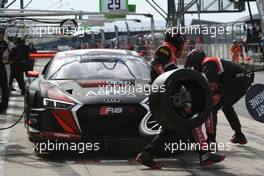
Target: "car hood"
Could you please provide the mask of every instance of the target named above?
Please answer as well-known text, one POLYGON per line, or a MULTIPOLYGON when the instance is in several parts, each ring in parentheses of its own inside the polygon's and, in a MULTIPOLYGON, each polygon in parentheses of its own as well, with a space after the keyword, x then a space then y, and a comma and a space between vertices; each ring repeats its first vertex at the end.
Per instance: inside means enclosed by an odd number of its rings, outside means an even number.
POLYGON ((130 103, 128 104, 138 103, 145 99, 149 94, 149 81, 131 80, 55 80, 53 81, 49 81, 50 83, 55 85, 65 94, 75 100, 84 104, 125 104, 130 103))

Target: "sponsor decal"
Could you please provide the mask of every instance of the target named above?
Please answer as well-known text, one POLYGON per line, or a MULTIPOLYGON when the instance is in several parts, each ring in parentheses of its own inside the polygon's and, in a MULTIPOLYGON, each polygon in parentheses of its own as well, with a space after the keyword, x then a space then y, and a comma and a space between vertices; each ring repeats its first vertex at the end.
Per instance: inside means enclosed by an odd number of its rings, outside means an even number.
POLYGON ((118 85, 123 86, 127 85, 128 86, 134 84, 130 81, 126 80, 122 81, 117 81, 119 80, 115 81, 117 80, 108 80, 106 81, 107 85, 118 85))
POLYGON ((92 96, 121 96, 136 97, 136 96, 134 92, 130 92, 121 90, 116 90, 108 89, 108 88, 106 89, 102 87, 101 87, 97 90, 89 90, 86 94, 85 96, 87 97, 92 96))
POLYGON ((45 131, 40 134, 42 135, 46 138, 53 139, 60 138, 72 140, 80 140, 80 136, 75 134, 67 133, 55 132, 51 132, 45 131))
POLYGON ((82 80, 84 81, 79 81, 80 86, 88 88, 86 87, 97 87, 114 86, 130 86, 135 84, 135 81, 125 80, 82 80))
POLYGON ((246 95, 246 106, 250 115, 257 121, 260 122, 264 123, 264 85, 262 84, 258 84, 251 86, 251 87, 248 91, 246 95))
POLYGON ((101 106, 100 112, 99 114, 103 116, 108 115, 113 115, 122 114, 123 112, 123 108, 119 107, 104 106, 102 108, 101 106))
POLYGON ((110 98, 112 99, 105 99, 104 102, 107 103, 119 103, 121 101, 118 99, 110 98))

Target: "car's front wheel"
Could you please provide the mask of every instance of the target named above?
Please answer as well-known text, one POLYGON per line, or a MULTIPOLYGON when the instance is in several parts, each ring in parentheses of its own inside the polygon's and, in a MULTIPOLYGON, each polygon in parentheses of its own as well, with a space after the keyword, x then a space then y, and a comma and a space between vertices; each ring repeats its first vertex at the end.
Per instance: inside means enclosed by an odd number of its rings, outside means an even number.
POLYGON ((149 139, 154 137, 155 136, 160 133, 161 129, 161 125, 159 124, 158 123, 158 122, 154 120, 150 112, 148 112, 142 120, 139 126, 139 132, 142 137, 145 138, 149 139))

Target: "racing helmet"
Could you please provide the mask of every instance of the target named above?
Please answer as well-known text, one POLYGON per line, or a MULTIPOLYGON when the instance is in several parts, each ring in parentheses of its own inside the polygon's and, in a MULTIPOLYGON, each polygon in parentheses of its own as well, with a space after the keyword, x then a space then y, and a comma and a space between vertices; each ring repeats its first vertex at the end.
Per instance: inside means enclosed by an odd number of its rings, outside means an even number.
POLYGON ((237 43, 237 40, 233 40, 233 43, 237 43))
POLYGON ((186 37, 185 36, 180 34, 181 33, 176 33, 176 32, 174 33, 170 30, 169 30, 165 32, 165 42, 168 42, 172 44, 178 49, 180 49, 178 50, 182 49, 184 44, 186 40, 186 37))
POLYGON ((188 55, 186 61, 186 62, 184 67, 187 68, 193 68, 198 71, 201 71, 201 66, 202 62, 206 56, 205 52, 203 50, 199 49, 193 49, 188 55))

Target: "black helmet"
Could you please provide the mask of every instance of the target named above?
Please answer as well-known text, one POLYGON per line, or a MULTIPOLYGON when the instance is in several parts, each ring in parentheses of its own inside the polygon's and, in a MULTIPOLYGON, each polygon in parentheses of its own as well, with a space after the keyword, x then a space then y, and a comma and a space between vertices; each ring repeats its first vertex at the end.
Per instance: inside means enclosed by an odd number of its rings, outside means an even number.
POLYGON ((203 60, 206 56, 205 52, 203 50, 199 49, 194 49, 188 54, 185 65, 184 67, 187 68, 193 68, 198 71, 201 71, 201 64, 203 60))
POLYGON ((173 28, 172 30, 167 30, 165 33, 165 42, 168 42, 173 44, 177 49, 181 49, 183 46, 186 40, 185 36, 180 34, 181 33, 173 32, 172 33, 173 28))

